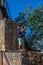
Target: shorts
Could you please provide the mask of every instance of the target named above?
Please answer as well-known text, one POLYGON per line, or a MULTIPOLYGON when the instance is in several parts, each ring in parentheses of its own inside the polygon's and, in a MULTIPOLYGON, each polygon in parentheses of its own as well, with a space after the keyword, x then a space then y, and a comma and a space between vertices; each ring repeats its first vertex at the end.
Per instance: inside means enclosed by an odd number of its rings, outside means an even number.
POLYGON ((24 45, 24 40, 22 38, 18 38, 18 44, 20 45, 24 45))

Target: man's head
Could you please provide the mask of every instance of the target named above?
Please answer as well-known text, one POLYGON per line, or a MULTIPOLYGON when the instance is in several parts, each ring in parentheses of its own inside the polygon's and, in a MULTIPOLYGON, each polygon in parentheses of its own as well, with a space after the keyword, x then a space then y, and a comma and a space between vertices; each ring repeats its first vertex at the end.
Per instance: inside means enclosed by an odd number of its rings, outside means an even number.
POLYGON ((17 29, 20 29, 20 25, 17 25, 17 29))

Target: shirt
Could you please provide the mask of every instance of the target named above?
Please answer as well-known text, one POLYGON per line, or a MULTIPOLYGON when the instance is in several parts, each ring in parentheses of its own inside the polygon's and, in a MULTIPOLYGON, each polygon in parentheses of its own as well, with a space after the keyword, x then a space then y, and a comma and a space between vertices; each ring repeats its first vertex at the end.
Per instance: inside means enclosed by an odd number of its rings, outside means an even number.
POLYGON ((18 28, 17 33, 18 38, 23 38, 24 37, 24 33, 23 35, 22 33, 18 28))

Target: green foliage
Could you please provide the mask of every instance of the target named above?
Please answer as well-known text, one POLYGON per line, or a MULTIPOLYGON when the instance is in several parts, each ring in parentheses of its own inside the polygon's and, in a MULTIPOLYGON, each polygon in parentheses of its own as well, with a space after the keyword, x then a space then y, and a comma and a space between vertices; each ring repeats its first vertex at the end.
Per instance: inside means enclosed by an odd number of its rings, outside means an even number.
POLYGON ((32 31, 33 29, 34 31, 34 35, 31 33, 29 38, 27 39, 31 38, 31 42, 28 43, 32 44, 33 42, 33 45, 36 41, 37 40, 41 39, 40 40, 43 38, 43 6, 39 6, 41 7, 38 7, 32 10, 32 7, 30 7, 30 10, 26 10, 25 12, 21 12, 17 18, 15 19, 18 23, 23 22, 25 22, 23 23, 27 26, 30 26, 32 31))

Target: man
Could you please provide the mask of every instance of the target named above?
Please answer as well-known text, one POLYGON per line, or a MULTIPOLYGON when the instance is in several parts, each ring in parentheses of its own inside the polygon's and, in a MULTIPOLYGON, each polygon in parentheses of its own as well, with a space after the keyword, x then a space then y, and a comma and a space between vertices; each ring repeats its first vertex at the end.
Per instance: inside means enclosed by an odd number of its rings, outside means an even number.
POLYGON ((24 36, 23 31, 24 33, 25 27, 24 25, 19 26, 21 25, 19 25, 18 24, 17 29, 18 41, 19 45, 18 48, 20 49, 24 49, 24 39, 23 41, 24 36))

